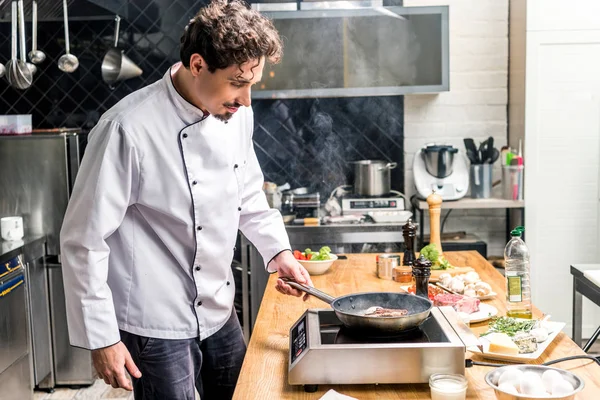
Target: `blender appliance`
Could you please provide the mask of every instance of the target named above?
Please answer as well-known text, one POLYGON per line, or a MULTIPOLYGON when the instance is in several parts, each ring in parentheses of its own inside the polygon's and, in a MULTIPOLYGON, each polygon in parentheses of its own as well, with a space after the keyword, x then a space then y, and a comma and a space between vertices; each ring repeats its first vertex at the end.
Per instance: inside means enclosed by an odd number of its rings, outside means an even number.
POLYGON ((469 187, 469 170, 466 158, 458 149, 450 145, 428 144, 416 153, 413 164, 414 181, 418 193, 418 197, 425 199, 434 191, 441 196, 443 201, 457 200, 463 197, 467 194, 469 187))

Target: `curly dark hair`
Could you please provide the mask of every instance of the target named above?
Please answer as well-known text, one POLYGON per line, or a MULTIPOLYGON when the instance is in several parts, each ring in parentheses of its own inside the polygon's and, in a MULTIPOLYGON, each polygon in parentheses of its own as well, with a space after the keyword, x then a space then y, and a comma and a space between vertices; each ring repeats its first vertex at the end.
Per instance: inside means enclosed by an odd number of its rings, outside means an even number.
POLYGON ((213 72, 217 69, 223 69, 233 65, 240 65, 248 61, 265 57, 270 63, 278 63, 282 57, 283 45, 279 34, 270 20, 257 11, 250 9, 243 0, 214 0, 208 5, 202 8, 186 27, 180 41, 180 55, 181 61, 185 67, 189 69, 190 57, 195 53, 201 55, 208 65, 209 72, 213 72))

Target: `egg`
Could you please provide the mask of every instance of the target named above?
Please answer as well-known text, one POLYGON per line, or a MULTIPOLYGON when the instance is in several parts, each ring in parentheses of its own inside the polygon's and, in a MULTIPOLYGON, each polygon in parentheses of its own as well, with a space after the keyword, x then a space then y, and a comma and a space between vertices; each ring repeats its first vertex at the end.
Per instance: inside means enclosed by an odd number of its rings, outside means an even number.
POLYGON ((547 394, 541 376, 535 372, 527 371, 521 376, 520 387, 520 393, 528 395, 542 395, 547 394))
POLYGON ((518 389, 520 385, 522 373, 519 369, 510 369, 510 368, 503 372, 498 381, 498 386, 505 384, 509 384, 518 389))
POLYGON ((509 394, 516 395, 518 395, 519 394, 517 388, 512 384, 508 382, 504 382, 498 386, 498 389, 509 394))
POLYGON ((552 393, 552 386, 554 381, 563 380, 563 379, 560 373, 555 370, 546 370, 542 375, 542 379, 544 386, 545 390, 549 393, 552 393))
POLYGON ((564 396, 570 394, 574 391, 574 389, 570 382, 567 381, 561 377, 559 380, 556 380, 552 382, 552 392, 551 392, 553 396, 564 396))

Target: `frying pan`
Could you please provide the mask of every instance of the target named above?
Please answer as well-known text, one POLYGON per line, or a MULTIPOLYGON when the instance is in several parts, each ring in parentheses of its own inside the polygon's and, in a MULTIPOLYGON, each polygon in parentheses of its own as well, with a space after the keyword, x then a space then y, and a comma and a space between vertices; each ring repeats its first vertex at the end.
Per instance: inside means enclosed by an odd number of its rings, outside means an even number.
POLYGON ((327 303, 333 308, 337 317, 347 329, 367 334, 392 336, 406 330, 418 327, 430 314, 432 303, 429 299, 406 293, 377 292, 352 294, 335 298, 317 289, 286 279, 286 283, 294 288, 314 296, 327 303), (365 311, 374 306, 392 309, 408 309, 408 314, 404 316, 390 317, 364 316, 365 311))

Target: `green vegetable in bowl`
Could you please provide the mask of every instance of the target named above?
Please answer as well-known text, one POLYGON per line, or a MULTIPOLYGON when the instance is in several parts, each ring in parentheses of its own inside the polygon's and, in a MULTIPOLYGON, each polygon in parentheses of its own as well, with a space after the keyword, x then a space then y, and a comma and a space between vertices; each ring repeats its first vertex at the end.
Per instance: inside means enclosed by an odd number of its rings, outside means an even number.
POLYGON ((308 260, 313 261, 322 261, 331 259, 330 255, 331 251, 330 247, 326 246, 322 246, 319 252, 314 252, 309 248, 307 248, 304 252, 304 253, 308 260))

